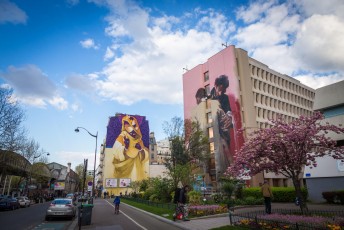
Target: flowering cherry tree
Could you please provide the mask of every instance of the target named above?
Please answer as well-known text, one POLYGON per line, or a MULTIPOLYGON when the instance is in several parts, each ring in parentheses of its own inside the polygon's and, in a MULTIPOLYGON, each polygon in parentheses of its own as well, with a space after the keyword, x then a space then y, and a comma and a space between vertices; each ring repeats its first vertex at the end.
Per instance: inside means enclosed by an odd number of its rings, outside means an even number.
POLYGON ((344 146, 340 147, 336 146, 336 141, 327 136, 330 131, 339 134, 344 134, 344 128, 323 122, 324 117, 320 112, 316 112, 310 117, 301 116, 289 123, 285 122, 280 116, 277 120, 271 120, 272 128, 261 129, 253 132, 243 146, 237 153, 233 164, 227 170, 227 174, 234 176, 254 175, 263 171, 281 174, 288 178, 291 178, 295 188, 296 196, 300 198, 300 205, 301 211, 307 211, 307 206, 302 197, 301 192, 301 187, 299 179, 302 175, 304 166, 317 167, 317 160, 319 157, 330 156, 336 159, 344 159, 344 146))

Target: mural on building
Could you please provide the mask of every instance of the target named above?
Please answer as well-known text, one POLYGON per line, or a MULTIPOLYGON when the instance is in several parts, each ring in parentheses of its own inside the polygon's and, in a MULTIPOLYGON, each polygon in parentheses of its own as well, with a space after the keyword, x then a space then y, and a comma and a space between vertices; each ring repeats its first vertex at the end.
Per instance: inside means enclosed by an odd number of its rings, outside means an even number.
POLYGON ((214 150, 217 172, 224 172, 234 159, 236 150, 240 148, 244 141, 242 133, 238 132, 242 127, 240 104, 239 83, 236 71, 236 67, 234 49, 230 47, 220 55, 215 55, 202 65, 197 66, 193 69, 187 72, 183 80, 184 88, 184 102, 184 119, 198 119, 206 114, 207 119, 206 123, 211 124, 211 131, 208 127, 208 135, 210 139, 213 139, 215 148, 214 150))
POLYGON ((119 114, 114 117, 111 117, 107 129, 106 147, 111 150, 106 152, 112 155, 113 172, 110 173, 111 177, 116 178, 127 178, 133 181, 142 180, 147 178, 149 167, 149 127, 148 122, 143 116, 119 114))

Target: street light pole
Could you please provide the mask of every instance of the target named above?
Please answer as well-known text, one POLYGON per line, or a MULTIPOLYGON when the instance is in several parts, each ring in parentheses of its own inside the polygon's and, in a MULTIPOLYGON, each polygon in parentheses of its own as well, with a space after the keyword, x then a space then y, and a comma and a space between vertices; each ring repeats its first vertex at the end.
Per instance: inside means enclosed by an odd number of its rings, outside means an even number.
POLYGON ((97 145, 97 141, 98 133, 97 131, 96 135, 92 134, 85 128, 81 127, 77 127, 75 130, 75 132, 79 132, 79 129, 84 129, 88 134, 96 139, 95 151, 94 162, 93 178, 92 191, 92 196, 95 196, 95 175, 96 161, 97 145))

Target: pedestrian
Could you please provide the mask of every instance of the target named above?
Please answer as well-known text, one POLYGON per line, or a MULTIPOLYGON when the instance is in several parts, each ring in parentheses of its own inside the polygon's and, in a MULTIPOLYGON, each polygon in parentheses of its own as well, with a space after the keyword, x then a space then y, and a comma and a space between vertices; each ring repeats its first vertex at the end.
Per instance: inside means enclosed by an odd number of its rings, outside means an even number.
POLYGON ((119 214, 119 209, 120 201, 120 197, 118 196, 116 196, 113 202, 115 205, 115 214, 119 214))
POLYGON ((264 180, 264 182, 262 186, 261 187, 261 191, 264 198, 265 210, 267 214, 271 214, 271 200, 273 197, 272 191, 269 185, 267 180, 264 180))
POLYGON ((187 185, 186 185, 181 189, 180 194, 178 205, 182 211, 183 213, 183 220, 185 221, 189 221, 188 216, 188 206, 187 204, 188 198, 187 194, 189 190, 189 186, 187 185))

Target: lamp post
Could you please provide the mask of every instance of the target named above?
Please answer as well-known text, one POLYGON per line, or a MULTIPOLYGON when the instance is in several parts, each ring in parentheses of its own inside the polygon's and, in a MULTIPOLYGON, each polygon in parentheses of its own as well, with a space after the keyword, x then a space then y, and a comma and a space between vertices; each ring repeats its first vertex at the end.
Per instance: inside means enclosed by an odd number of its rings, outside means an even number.
POLYGON ((86 128, 81 127, 77 127, 75 130, 75 132, 79 132, 80 130, 78 129, 84 129, 88 134, 96 139, 95 151, 94 162, 93 178, 92 189, 92 196, 96 195, 95 194, 94 188, 95 186, 95 173, 96 161, 97 145, 97 141, 98 133, 97 131, 96 135, 91 134, 86 128))

